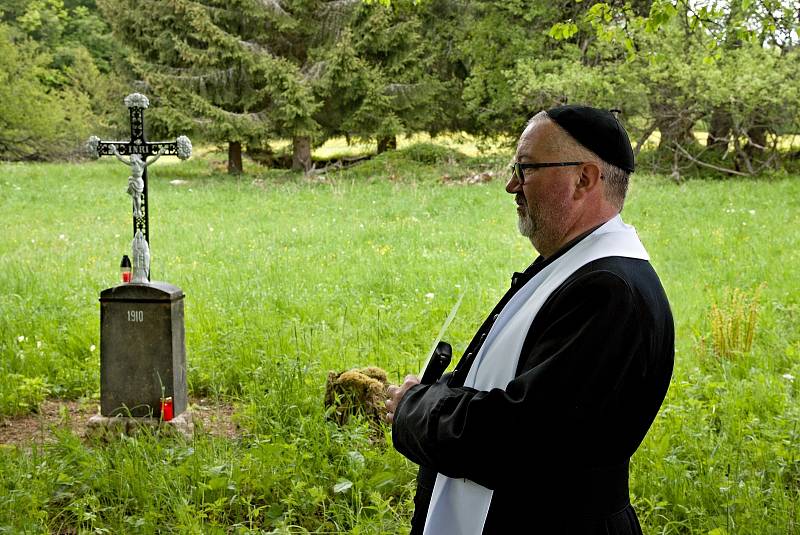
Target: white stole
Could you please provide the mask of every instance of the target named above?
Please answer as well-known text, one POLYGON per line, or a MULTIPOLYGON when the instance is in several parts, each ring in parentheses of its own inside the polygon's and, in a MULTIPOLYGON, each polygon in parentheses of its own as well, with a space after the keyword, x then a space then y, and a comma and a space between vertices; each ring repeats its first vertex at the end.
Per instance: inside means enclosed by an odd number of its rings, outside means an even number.
MULTIPOLYGON (((623 223, 621 217, 617 215, 583 239, 529 280, 507 303, 499 314, 475 358, 465 381, 465 385, 485 392, 495 388, 505 389, 515 376, 524 340, 536 315, 551 293, 579 268, 597 259, 615 256, 650 260, 633 227, 623 223)), ((469 535, 482 533, 493 494, 492 490, 466 479, 453 479, 437 473, 423 535, 469 535)))

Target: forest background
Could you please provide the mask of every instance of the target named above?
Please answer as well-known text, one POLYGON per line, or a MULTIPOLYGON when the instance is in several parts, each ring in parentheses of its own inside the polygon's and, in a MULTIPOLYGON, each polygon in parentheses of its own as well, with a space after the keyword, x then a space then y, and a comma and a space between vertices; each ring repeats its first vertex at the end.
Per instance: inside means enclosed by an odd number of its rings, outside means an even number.
POLYGON ((527 119, 538 110, 565 103, 585 103, 618 109, 638 154, 649 139, 657 149, 640 156, 639 165, 670 173, 676 179, 699 168, 712 173, 756 175, 788 165, 798 157, 786 136, 799 132, 800 86, 793 82, 798 71, 798 2, 741 0, 731 1, 638 0, 606 3, 566 0, 549 2, 436 0, 410 1, 251 0, 217 1, 5 0, 0 8, 0 98, 0 160, 52 160, 77 158, 88 134, 122 138, 129 128, 120 96, 137 90, 150 96, 153 105, 148 117, 151 138, 188 134, 198 142, 227 146, 229 172, 242 172, 242 151, 266 165, 308 170, 313 166, 311 151, 332 137, 376 143, 377 153, 395 147, 398 135, 466 133, 488 140, 513 141, 527 119))

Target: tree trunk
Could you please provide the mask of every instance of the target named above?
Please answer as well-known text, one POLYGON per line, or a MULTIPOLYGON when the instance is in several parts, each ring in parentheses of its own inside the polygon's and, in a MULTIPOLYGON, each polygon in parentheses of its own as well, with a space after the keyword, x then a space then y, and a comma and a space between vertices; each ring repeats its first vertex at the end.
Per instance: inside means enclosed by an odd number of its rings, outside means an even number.
POLYGON ((296 171, 302 170, 304 173, 308 173, 312 166, 311 151, 311 143, 309 137, 300 136, 293 138, 293 146, 292 169, 296 171))
POLYGON ((230 141, 228 145, 228 164, 227 168, 228 174, 234 175, 241 174, 243 171, 241 141, 230 141))
POLYGON ((378 137, 377 153, 379 154, 387 151, 388 150, 397 150, 397 141, 396 136, 378 137))
POLYGON ((693 118, 682 110, 677 109, 670 106, 662 105, 653 107, 656 123, 661 136, 659 144, 659 150, 675 151, 677 144, 685 148, 696 143, 692 130, 694 123, 693 118))
POLYGON ((768 129, 764 126, 755 126, 748 129, 747 132, 748 140, 745 146, 745 150, 750 157, 761 156, 765 154, 767 147, 767 137, 768 129))
POLYGON ((732 131, 733 121, 731 114, 723 108, 715 108, 712 113, 709 126, 709 130, 706 144, 708 148, 723 154, 728 151, 729 143, 729 137, 732 131))

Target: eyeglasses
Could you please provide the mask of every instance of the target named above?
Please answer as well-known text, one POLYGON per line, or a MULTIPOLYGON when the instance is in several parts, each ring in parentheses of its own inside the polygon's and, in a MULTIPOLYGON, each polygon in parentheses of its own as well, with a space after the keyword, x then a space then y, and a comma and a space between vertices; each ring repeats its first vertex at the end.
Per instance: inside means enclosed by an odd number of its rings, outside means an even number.
POLYGON ((513 176, 522 187, 525 183, 524 169, 535 169, 551 167, 559 167, 581 165, 587 162, 568 162, 546 163, 526 163, 514 162, 512 165, 512 170, 513 176))

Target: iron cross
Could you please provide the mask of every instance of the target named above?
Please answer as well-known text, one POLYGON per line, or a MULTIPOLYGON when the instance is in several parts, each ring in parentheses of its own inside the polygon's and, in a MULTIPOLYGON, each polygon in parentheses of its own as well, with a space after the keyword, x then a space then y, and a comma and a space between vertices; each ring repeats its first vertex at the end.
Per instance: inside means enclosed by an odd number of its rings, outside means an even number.
POLYGON ((128 193, 132 195, 134 208, 133 219, 133 234, 135 238, 137 230, 141 230, 149 246, 149 215, 147 167, 162 155, 175 155, 184 160, 190 158, 192 148, 190 140, 185 136, 180 136, 173 142, 148 142, 145 137, 144 122, 144 110, 150 105, 147 97, 137 92, 126 96, 124 101, 130 112, 131 141, 103 141, 93 135, 87 145, 91 156, 95 158, 111 155, 116 157, 131 167, 128 193), (157 156, 150 161, 146 161, 149 156, 157 156), (123 159, 128 156, 128 160, 123 159))

